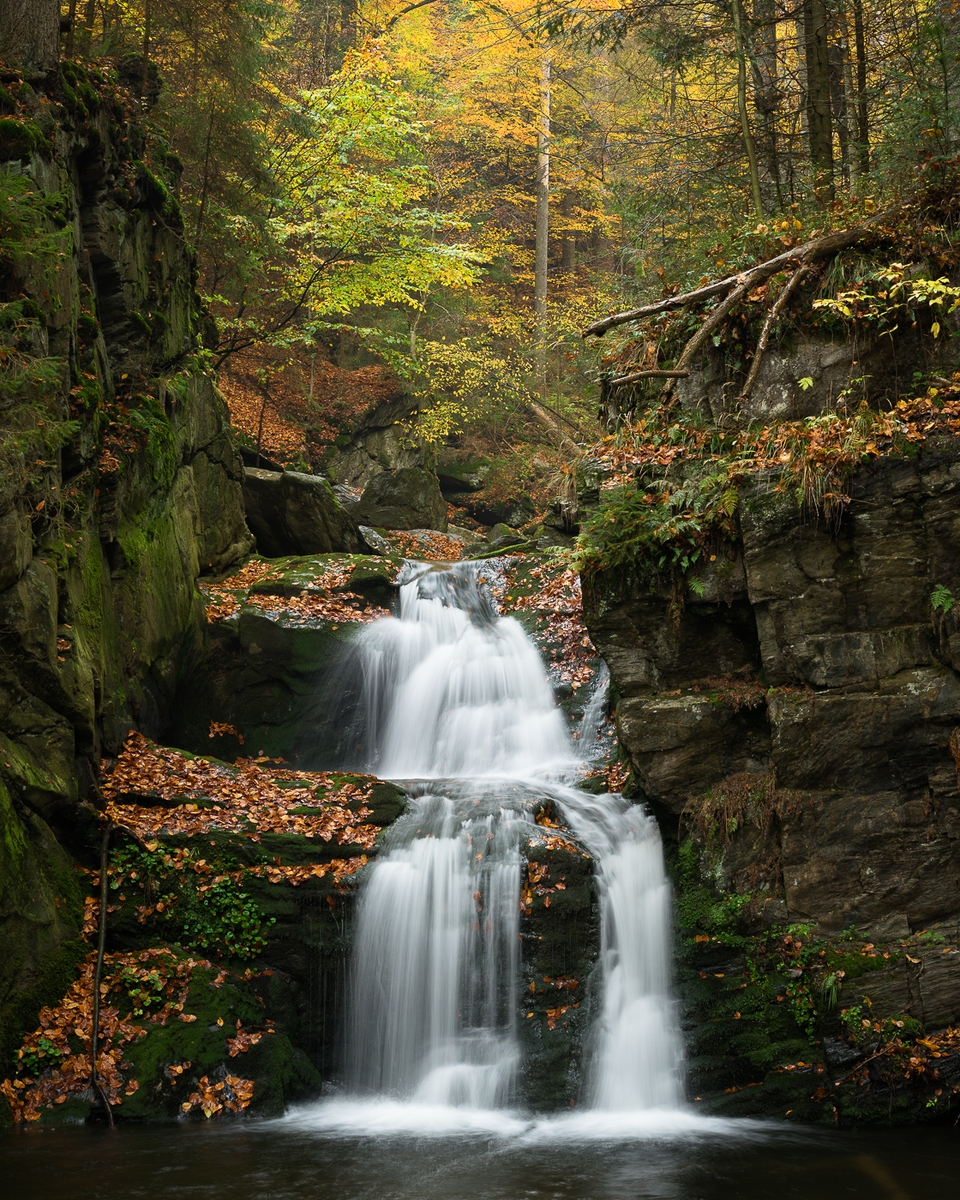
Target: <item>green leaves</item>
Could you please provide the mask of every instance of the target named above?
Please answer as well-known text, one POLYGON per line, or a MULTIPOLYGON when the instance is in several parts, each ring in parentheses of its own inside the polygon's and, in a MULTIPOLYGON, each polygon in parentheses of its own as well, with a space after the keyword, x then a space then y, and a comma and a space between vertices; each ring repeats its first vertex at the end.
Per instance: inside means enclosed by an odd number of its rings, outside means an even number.
POLYGON ((268 186, 252 194, 254 210, 230 217, 231 232, 247 261, 245 273, 257 300, 231 298, 227 314, 222 312, 223 295, 217 297, 221 324, 233 345, 259 341, 279 345, 312 341, 320 332, 341 326, 359 310, 395 306, 421 309, 431 289, 468 287, 477 276, 481 258, 454 238, 465 224, 428 206, 433 185, 420 153, 428 131, 415 119, 412 102, 376 55, 355 51, 327 86, 278 98, 278 109, 263 122, 262 137, 270 146, 265 165, 268 186))
POLYGON ((955 605, 955 598, 951 590, 942 584, 937 584, 932 591, 930 598, 930 604, 935 613, 945 616, 949 614, 955 605))
MULTIPOLYGON (((629 484, 606 490, 601 505, 585 523, 574 554, 576 568, 583 570, 594 570, 614 566, 652 566, 658 571, 665 568, 674 575, 683 575, 701 559, 707 542, 718 535, 733 532, 732 518, 738 503, 738 492, 730 484, 725 464, 705 463, 681 481, 662 480, 651 486, 651 491, 629 484)), ((687 578, 694 595, 704 595, 703 581, 687 578)))

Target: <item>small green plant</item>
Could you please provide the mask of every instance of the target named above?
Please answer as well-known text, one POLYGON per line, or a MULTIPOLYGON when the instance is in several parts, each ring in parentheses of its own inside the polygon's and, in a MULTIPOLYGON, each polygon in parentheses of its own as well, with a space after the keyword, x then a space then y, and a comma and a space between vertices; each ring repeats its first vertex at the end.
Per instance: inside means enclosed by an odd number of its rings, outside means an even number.
POLYGON ((50 1067, 58 1066, 62 1057, 62 1051, 51 1041, 45 1037, 40 1037, 35 1047, 30 1046, 19 1051, 17 1056, 22 1068, 24 1068, 34 1074, 38 1074, 50 1067))
POLYGON ((142 1016, 152 1009, 162 1006, 164 998, 164 981, 158 971, 143 972, 125 966, 117 977, 114 985, 125 992, 131 1004, 131 1015, 142 1016))
POLYGON ((955 602, 955 598, 951 590, 942 584, 937 584, 934 588, 930 596, 930 603, 933 611, 943 617, 950 613, 954 606, 955 602))
POLYGON ((253 958, 265 948, 267 943, 262 931, 274 923, 275 918, 265 919, 255 901, 230 878, 221 878, 201 889, 184 922, 184 938, 187 943, 200 949, 214 949, 242 959, 253 958))

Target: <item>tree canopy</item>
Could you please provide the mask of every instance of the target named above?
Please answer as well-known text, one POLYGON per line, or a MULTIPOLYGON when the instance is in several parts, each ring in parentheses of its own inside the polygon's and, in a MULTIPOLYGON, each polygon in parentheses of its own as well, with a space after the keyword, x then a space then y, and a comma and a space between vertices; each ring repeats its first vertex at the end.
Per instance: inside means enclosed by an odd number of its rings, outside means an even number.
POLYGON ((608 313, 639 310, 861 222, 929 186, 949 190, 958 151, 960 16, 951 0, 615 0, 582 5, 565 0, 233 0, 225 5, 202 0, 64 0, 57 12, 39 0, 0 0, 8 61, 26 71, 41 69, 53 21, 59 21, 61 55, 112 69, 136 94, 152 133, 151 164, 172 181, 199 264, 201 289, 218 324, 213 360, 224 373, 277 398, 294 395, 317 412, 298 456, 307 463, 336 435, 347 411, 321 399, 317 372, 382 365, 420 399, 415 435, 442 452, 489 459, 509 487, 543 496, 556 488, 576 448, 596 441, 604 381, 675 369, 660 330, 626 321, 617 339, 585 344, 580 333, 608 313))

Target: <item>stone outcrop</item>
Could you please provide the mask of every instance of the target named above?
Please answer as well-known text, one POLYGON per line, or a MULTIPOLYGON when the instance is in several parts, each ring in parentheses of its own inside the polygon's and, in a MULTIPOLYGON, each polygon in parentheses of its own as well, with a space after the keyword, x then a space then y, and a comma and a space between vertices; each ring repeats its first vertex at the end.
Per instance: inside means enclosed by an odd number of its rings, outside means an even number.
POLYGON ((0 385, 3 469, 0 473, 0 996, 0 1055, 40 1004, 60 994, 78 953, 80 900, 75 869, 65 849, 87 856, 93 839, 99 763, 134 726, 157 735, 168 719, 176 681, 201 651, 206 621, 196 582, 201 572, 219 572, 253 547, 242 513, 241 466, 229 436, 226 408, 204 363, 205 320, 193 284, 193 263, 184 242, 179 210, 170 193, 177 165, 156 151, 148 169, 143 131, 128 119, 123 97, 98 77, 65 63, 57 92, 43 96, 16 79, 5 81, 22 137, 1 147, 10 218, 0 269, 0 303, 15 317, 0 385))
POLYGON ((838 528, 800 518, 794 501, 763 480, 742 500, 739 542, 726 548, 703 576, 704 596, 687 595, 681 614, 671 607, 671 598, 623 578, 597 577, 587 591, 587 619, 592 636, 608 662, 619 693, 618 730, 644 795, 674 819, 731 776, 769 777, 770 827, 765 845, 751 844, 749 827, 737 832, 725 854, 727 883, 746 889, 749 874, 767 890, 771 916, 813 923, 831 933, 853 926, 872 936, 899 936, 932 925, 955 931, 960 917, 960 799, 950 737, 960 722, 960 663, 955 618, 936 613, 929 598, 937 584, 960 593, 960 454, 953 452, 876 463, 851 481, 851 503, 838 528))
POLYGON ((361 498, 351 509, 351 514, 360 524, 396 530, 431 529, 445 532, 448 524, 447 508, 435 476, 419 468, 411 467, 375 475, 365 489, 361 498))
POLYGON ((394 396, 381 402, 361 418, 352 431, 342 433, 328 455, 323 468, 334 483, 364 487, 380 472, 423 467, 424 456, 422 447, 412 439, 409 427, 418 410, 419 402, 415 397, 399 392, 394 396))
POLYGON ((363 548, 357 526, 338 499, 329 483, 322 477, 291 471, 278 472, 249 467, 244 468, 243 493, 247 522, 255 538, 259 553, 271 557, 357 551, 363 548))

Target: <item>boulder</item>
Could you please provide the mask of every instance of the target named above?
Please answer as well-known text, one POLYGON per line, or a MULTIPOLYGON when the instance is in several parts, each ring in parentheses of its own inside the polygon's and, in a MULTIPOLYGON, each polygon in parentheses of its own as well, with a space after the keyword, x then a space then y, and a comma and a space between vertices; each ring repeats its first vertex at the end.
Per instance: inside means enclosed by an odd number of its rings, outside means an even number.
POLYGON ((410 423, 417 413, 419 403, 416 397, 398 391, 365 413, 351 432, 341 433, 326 458, 324 470, 335 483, 363 488, 380 472, 423 466, 423 446, 411 441, 410 423))
POLYGON ((277 472, 248 467, 244 471, 243 493, 248 524, 256 539, 258 552, 267 557, 278 557, 287 555, 362 551, 364 547, 355 522, 343 507, 324 478, 290 471, 277 472))
POLYGON ((486 540, 489 546, 497 549, 521 543, 525 540, 521 533, 502 522, 498 522, 488 529, 486 540))
POLYGON ((396 530, 430 529, 446 532, 448 523, 446 503, 443 498, 436 477, 421 469, 412 467, 392 472, 381 472, 370 481, 354 511, 357 520, 364 525, 396 530))

